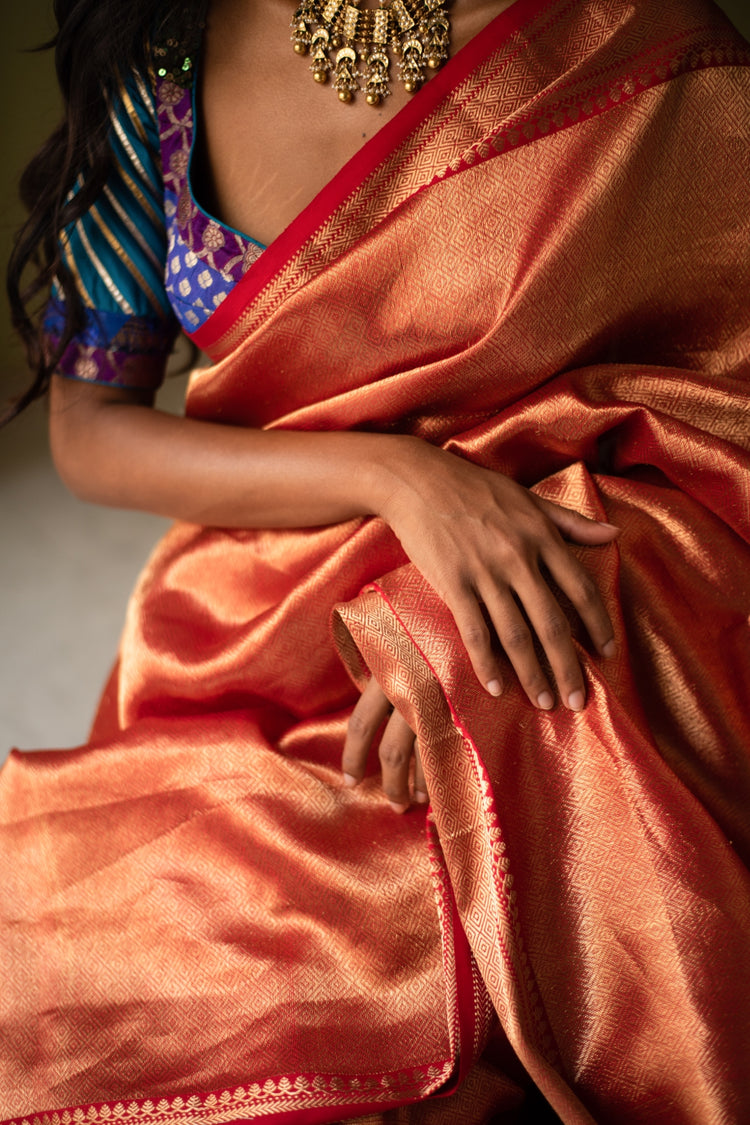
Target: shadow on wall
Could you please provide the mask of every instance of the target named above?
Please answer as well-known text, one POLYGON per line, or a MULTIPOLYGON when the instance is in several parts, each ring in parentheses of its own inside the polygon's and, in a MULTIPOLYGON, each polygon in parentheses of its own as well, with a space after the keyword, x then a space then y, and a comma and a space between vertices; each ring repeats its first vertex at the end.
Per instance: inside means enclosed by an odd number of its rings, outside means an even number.
MULTIPOLYGON (((107 509, 80 502, 68 493, 54 472, 47 446, 45 404, 35 403, 0 436, 0 525, 4 528, 0 570, 0 764, 11 747, 43 749, 72 746, 85 741, 98 697, 114 658, 128 595, 152 546, 169 522, 143 513, 107 509)), ((170 379, 160 394, 159 406, 179 411, 184 393, 184 379, 170 379)))
MULTIPOLYGON (((55 81, 52 52, 33 53, 29 49, 50 39, 55 29, 51 0, 27 0, 6 5, 3 12, 3 34, 0 40, 0 96, 4 111, 2 117, 2 144, 3 160, 0 166, 0 259, 5 270, 14 232, 23 220, 23 211, 17 199, 18 174, 57 123, 60 115, 60 102, 55 81)), ((9 378, 17 387, 26 376, 22 350, 10 327, 7 301, 4 284, 0 289, 0 366, 3 399, 9 378)))

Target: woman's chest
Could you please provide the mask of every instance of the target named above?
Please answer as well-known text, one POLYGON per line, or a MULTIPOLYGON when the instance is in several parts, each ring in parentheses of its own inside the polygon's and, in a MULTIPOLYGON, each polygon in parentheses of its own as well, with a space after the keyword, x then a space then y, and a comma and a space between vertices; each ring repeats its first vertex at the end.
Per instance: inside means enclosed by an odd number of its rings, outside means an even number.
MULTIPOLYGON (((376 107, 368 104, 365 97, 364 56, 357 61, 360 88, 349 103, 342 104, 330 80, 322 85, 314 80, 310 55, 301 56, 293 52, 291 26, 295 0, 215 0, 211 7, 203 46, 197 102, 198 132, 194 164, 196 193, 226 222, 268 245, 300 212, 375 133, 379 132, 411 99, 399 77, 399 66, 391 51, 388 87, 391 91, 376 107)), ((456 0, 451 9, 450 51, 453 55, 497 13, 509 5, 510 0, 456 0)))
POLYGON ((204 204, 227 223, 269 245, 368 140, 407 102, 408 96, 399 82, 391 82, 392 94, 378 107, 369 106, 360 91, 349 104, 341 104, 330 82, 322 86, 314 81, 309 58, 293 53, 290 24, 293 7, 289 0, 259 0, 258 5, 247 5, 240 14, 233 0, 221 0, 212 7, 204 40, 196 102, 197 129, 193 169, 193 189, 204 204))

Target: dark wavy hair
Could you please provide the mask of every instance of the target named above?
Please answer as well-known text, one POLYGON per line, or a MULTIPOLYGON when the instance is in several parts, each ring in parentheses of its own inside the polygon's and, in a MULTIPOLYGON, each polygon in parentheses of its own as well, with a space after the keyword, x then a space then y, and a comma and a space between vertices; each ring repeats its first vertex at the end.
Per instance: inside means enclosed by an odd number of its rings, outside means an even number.
POLYGON ((6 410, 1 421, 6 422, 47 391, 52 372, 74 333, 82 326, 83 307, 71 274, 60 257, 59 236, 62 229, 85 213, 103 189, 111 166, 109 109, 123 78, 134 68, 145 72, 149 64, 149 41, 159 28, 190 15, 200 6, 197 0, 166 3, 162 0, 55 0, 54 9, 58 31, 53 39, 36 50, 53 49, 64 106, 63 120, 20 175, 20 196, 29 216, 17 235, 8 266, 7 283, 12 322, 23 339, 34 378, 26 389, 6 410), (42 340, 42 318, 53 278, 61 285, 65 300, 65 327, 55 351, 50 355, 42 340), (70 191, 81 172, 84 178, 82 189, 69 199, 70 191))

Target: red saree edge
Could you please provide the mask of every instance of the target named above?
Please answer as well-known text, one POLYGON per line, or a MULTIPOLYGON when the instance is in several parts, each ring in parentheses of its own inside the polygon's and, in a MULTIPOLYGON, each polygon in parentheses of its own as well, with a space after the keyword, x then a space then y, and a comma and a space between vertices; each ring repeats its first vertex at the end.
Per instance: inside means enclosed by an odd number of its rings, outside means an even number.
MULTIPOLYGON (((0 1125, 85 1125, 110 1125, 114 1122, 131 1123, 139 1122, 143 1125, 213 1125, 220 1122, 224 1125, 243 1125, 260 1118, 278 1125, 336 1125, 342 1118, 382 1112, 452 1092, 456 1086, 446 1087, 446 1082, 453 1083, 453 1074, 441 1082, 439 1077, 448 1064, 448 1060, 442 1064, 427 1065, 417 1068, 436 1081, 436 1090, 429 1093, 394 1094, 364 1101, 339 1099, 326 1104, 275 1111, 257 1103, 267 1083, 252 1083, 219 1091, 160 1096, 143 1099, 126 1097, 117 1101, 86 1103, 64 1108, 30 1111, 25 1115, 0 1121, 0 1125), (244 1109, 239 1103, 255 1085, 260 1092, 244 1109), (232 1113, 232 1103, 237 1104, 238 1114, 232 1113)), ((312 1094, 325 1099, 326 1092, 311 1075, 310 1085, 312 1094)))
MULTIPOLYGON (((371 590, 378 594, 387 605, 410 641, 415 647, 440 686, 450 712, 453 723, 464 741, 470 747, 476 762, 482 763, 477 746, 459 715, 449 693, 444 686, 437 671, 429 658, 417 642, 385 591, 376 581, 365 586, 360 593, 371 590)), ((500 946, 509 969, 513 972, 513 966, 504 942, 500 942, 500 946)), ((466 948, 471 950, 462 925, 459 920, 457 932, 462 934, 466 943, 466 948)), ((492 813, 496 817, 494 798, 490 797, 492 813)))
POLYGON ((428 845, 432 852, 434 861, 443 871, 442 885, 448 899, 453 947, 457 1004, 458 1034, 458 1064, 453 1074, 441 1089, 431 1096, 444 1097, 453 1094, 465 1079, 474 1062, 474 1045, 476 1037, 475 988, 471 948, 462 924, 445 863, 441 853, 436 826, 427 821, 428 845))
MULTIPOLYGON (((500 824, 493 792, 477 745, 461 718, 451 697, 432 662, 416 639, 386 592, 377 581, 366 584, 360 592, 372 591, 382 599, 434 677, 442 692, 455 727, 471 755, 471 768, 484 795, 483 800, 485 815, 500 835, 500 824)), ((456 912, 455 933, 463 939, 462 945, 456 940, 456 975, 459 988, 459 1011, 462 1021, 460 1070, 455 1080, 456 1086, 462 1080, 467 1059, 472 1055, 470 1042, 464 1052, 465 1035, 469 1025, 464 1008, 467 994, 473 996, 473 985, 467 982, 466 968, 469 972, 473 954, 468 937, 461 922, 451 888, 450 893, 456 912), (463 954, 463 943, 468 955, 466 961, 459 968, 459 951, 463 954)), ((562 1062, 551 1027, 543 1015, 541 1026, 537 1025, 537 1031, 541 1033, 541 1042, 532 1045, 532 1050, 538 1053, 545 1071, 552 1065, 561 1066, 562 1062)), ((508 896, 507 871, 499 868, 493 859, 492 873, 497 899, 497 906, 507 924, 513 927, 512 910, 508 896)), ((498 950, 508 972, 519 987, 523 987, 504 936, 498 931, 496 935, 498 950)), ((500 1020, 500 1025, 508 1035, 511 1049, 515 1050, 515 1038, 500 1020)), ((542 1092, 549 1099, 552 1091, 539 1082, 539 1076, 534 1076, 542 1092)), ((532 994, 537 992, 532 977, 532 994)), ((450 877, 446 883, 450 890, 450 877)), ((526 986, 528 990, 529 980, 527 975, 526 986)), ((522 1065, 528 1065, 522 1058, 522 1065)))
POLYGON ((502 38, 508 38, 534 16, 545 9, 554 0, 515 0, 511 6, 499 14, 440 69, 404 107, 367 141, 260 256, 230 291, 227 297, 202 326, 189 336, 199 349, 207 350, 229 330, 241 309, 248 303, 247 289, 258 294, 283 267, 297 249, 396 146, 408 136, 451 89, 459 85, 498 45, 502 38))

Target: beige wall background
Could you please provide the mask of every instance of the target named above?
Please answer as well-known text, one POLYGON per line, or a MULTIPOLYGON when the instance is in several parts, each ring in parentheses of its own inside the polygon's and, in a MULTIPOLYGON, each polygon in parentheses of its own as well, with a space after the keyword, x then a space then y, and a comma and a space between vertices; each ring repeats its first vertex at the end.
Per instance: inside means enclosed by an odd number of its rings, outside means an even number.
MULTIPOLYGON (((115 650, 129 592, 148 552, 167 522, 140 513, 113 511, 80 503, 67 493, 55 475, 47 450, 44 404, 36 404, 0 434, 0 763, 10 746, 61 748, 82 742, 115 650)), ((13 232, 23 219, 16 197, 18 173, 56 123, 59 113, 51 53, 24 53, 53 35, 52 0, 12 0, 3 6, 3 34, 0 40, 0 93, 3 109, 0 126, 0 266, 5 269, 13 232)), ((0 398, 21 386, 26 377, 20 346, 11 333, 3 285, 0 289, 0 398)), ((746 37, 750 38, 750 0, 726 0, 723 7, 746 37)), ((160 396, 160 406, 180 410, 182 386, 179 380, 170 382, 160 396)))

